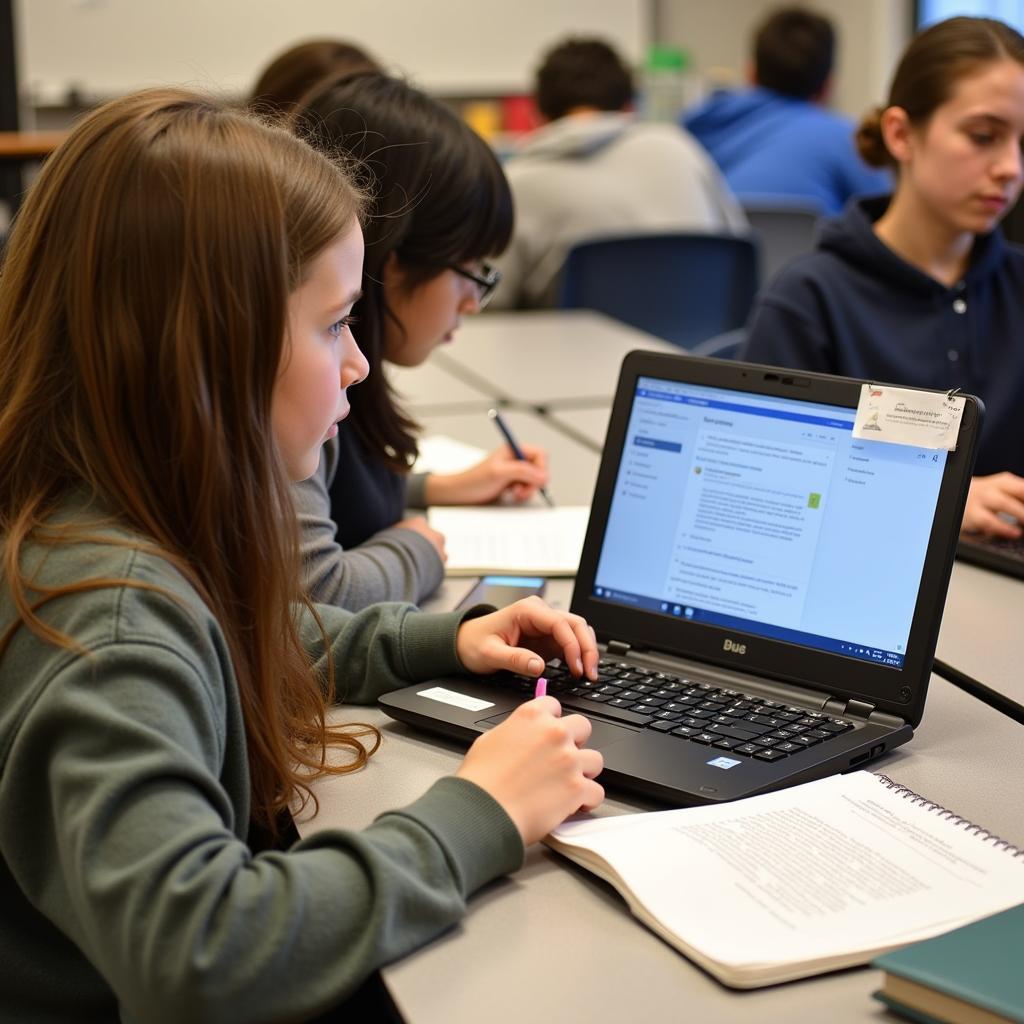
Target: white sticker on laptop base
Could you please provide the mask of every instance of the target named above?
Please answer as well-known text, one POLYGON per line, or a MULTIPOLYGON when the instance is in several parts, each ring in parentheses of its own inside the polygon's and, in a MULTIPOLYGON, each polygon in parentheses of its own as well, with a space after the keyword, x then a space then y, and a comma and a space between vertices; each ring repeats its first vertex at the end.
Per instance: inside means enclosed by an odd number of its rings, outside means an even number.
POLYGON ((961 421, 966 402, 964 397, 952 397, 942 392, 932 392, 870 384, 863 384, 852 433, 853 438, 914 446, 934 450, 955 450, 961 421))
POLYGON ((741 761, 721 756, 705 762, 710 766, 712 766, 726 770, 730 769, 742 763, 741 761))
POLYGON ((481 711, 495 706, 493 703, 440 687, 434 687, 418 692, 416 695, 474 712, 481 711))

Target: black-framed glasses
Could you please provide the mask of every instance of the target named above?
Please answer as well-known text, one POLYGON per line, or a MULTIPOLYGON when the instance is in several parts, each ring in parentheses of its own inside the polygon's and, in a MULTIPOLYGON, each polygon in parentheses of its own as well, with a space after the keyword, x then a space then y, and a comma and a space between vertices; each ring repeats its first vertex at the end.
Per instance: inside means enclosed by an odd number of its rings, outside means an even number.
POLYGON ((480 274, 476 273, 456 264, 452 264, 448 267, 461 276, 474 282, 479 289, 478 302, 481 309, 488 303, 501 279, 501 271, 485 261, 480 264, 480 274))

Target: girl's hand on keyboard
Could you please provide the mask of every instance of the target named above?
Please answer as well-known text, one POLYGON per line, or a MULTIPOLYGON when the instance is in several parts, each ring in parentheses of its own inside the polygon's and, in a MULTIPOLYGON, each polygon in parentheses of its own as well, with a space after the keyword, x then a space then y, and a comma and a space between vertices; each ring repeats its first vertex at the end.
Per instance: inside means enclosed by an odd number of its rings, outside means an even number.
POLYGON ((580 810, 591 810, 602 802, 605 790, 594 779, 603 769, 603 757, 598 751, 584 748, 591 732, 591 722, 579 715, 568 715, 562 718, 559 703, 552 697, 540 697, 521 705, 504 721, 478 738, 468 752, 456 775, 480 786, 500 804, 512 820, 527 845, 540 839, 570 815, 580 810))
POLYGON ((1024 479, 1008 471, 986 476, 977 476, 972 479, 961 530, 968 532, 981 532, 992 536, 1013 539, 1021 536, 1021 526, 1016 524, 1024 524, 1024 479))
POLYGON ((460 626, 456 638, 456 651, 461 662, 468 671, 479 674, 487 674, 500 670, 507 670, 522 675, 537 677, 543 672, 545 660, 560 656, 574 676, 585 675, 592 680, 597 679, 598 651, 594 632, 582 617, 553 609, 538 597, 533 596, 514 603, 493 613, 466 621, 460 626))

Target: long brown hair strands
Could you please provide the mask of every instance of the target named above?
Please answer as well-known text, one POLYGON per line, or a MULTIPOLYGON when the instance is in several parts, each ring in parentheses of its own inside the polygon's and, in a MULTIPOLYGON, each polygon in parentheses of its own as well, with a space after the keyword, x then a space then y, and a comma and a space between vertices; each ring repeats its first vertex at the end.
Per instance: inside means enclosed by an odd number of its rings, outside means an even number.
POLYGON ((49 524, 61 502, 77 494, 97 511, 95 534, 107 515, 136 531, 140 544, 170 560, 202 596, 222 626, 243 703, 250 759, 254 820, 274 832, 277 818, 313 774, 359 767, 379 743, 379 734, 365 726, 346 732, 327 728, 324 709, 333 696, 330 669, 318 679, 297 635, 296 610, 302 603, 296 529, 287 479, 275 451, 269 410, 284 343, 288 297, 313 259, 361 216, 362 197, 342 169, 281 129, 182 90, 154 90, 115 100, 87 116, 45 164, 12 227, 0 290, 0 526, 4 570, 23 623, 49 641, 72 646, 38 615, 42 605, 67 592, 127 584, 126 580, 79 580, 49 592, 33 587, 31 566, 21 565, 20 548, 29 537, 50 545, 83 539, 49 524), (344 743, 353 755, 350 765, 329 768, 325 754, 328 741, 344 743), (374 747, 368 753, 358 737, 371 733, 374 747))

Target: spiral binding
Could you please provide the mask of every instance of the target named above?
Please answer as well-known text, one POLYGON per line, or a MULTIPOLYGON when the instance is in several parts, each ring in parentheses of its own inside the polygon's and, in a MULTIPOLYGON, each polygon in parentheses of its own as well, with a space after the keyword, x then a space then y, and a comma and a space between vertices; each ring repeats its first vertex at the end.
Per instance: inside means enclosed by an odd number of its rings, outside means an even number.
POLYGON ((940 805, 931 801, 905 786, 882 774, 875 775, 885 786, 905 799, 929 812, 937 812, 941 818, 948 821, 955 827, 965 826, 963 833, 977 835, 983 842, 991 842, 994 848, 1004 850, 1015 858, 1024 858, 1024 849, 1008 842, 997 835, 940 805))

